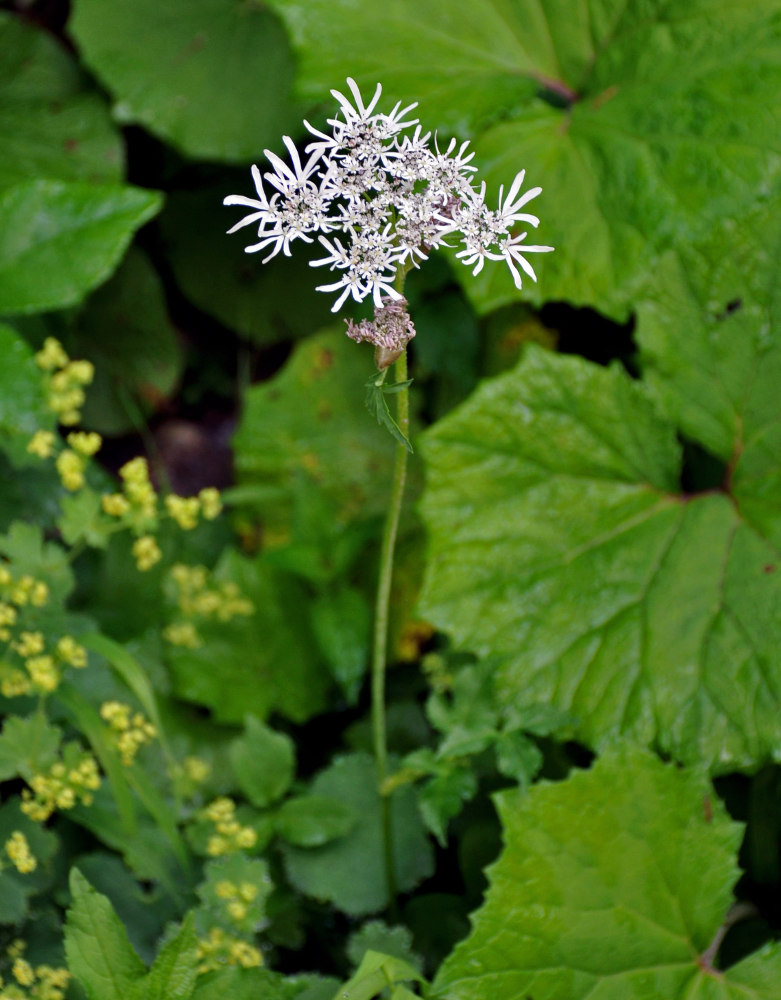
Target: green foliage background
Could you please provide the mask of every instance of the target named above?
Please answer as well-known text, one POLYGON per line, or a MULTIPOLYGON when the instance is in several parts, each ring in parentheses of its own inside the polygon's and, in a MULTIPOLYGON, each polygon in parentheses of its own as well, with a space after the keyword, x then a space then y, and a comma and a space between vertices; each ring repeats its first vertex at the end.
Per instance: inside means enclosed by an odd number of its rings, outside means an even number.
POLYGON ((0 550, 7 566, 48 581, 51 593, 41 628, 82 637, 91 661, 41 708, 28 699, 2 698, 0 841, 23 829, 40 864, 35 874, 0 869, 0 947, 22 936, 36 962, 69 964, 69 998, 351 998, 678 1000, 781 996, 781 291, 781 2, 705 0, 385 0, 161 0, 2 0, 0 15, 0 550), (521 293, 498 265, 474 279, 452 257, 426 263, 406 287, 419 335, 411 346, 416 446, 394 585, 389 713, 398 904, 386 881, 368 732, 366 677, 376 556, 394 444, 362 408, 371 357, 344 336, 303 257, 261 265, 223 232, 234 221, 221 198, 250 190, 249 165, 333 114, 329 91, 351 75, 367 93, 381 80, 386 104, 417 101, 424 128, 471 141, 492 196, 523 167, 540 195, 541 241, 556 246, 521 293), (124 460, 144 450, 176 493, 227 485, 228 515, 185 536, 163 533, 164 567, 136 574, 127 539, 102 531, 98 498, 124 460), (49 335, 97 365, 82 424, 105 435, 104 465, 90 470, 92 495, 67 495, 54 471, 25 452, 35 428, 52 426, 32 354, 49 335), (172 647, 163 640, 173 612, 163 569, 177 560, 200 564, 253 600, 253 616, 203 623, 200 648, 172 647), (92 747, 106 778, 93 803, 60 813, 43 828, 19 813, 19 790, 71 744, 92 747), (226 965, 197 975, 199 941, 226 922, 217 885, 228 876, 261 888, 238 933, 264 950, 265 969, 226 965), (126 769, 107 742, 96 709, 109 698, 129 700, 154 720, 161 738, 126 769), (229 859, 209 860, 200 808, 229 794, 257 843, 229 859), (183 761, 195 755, 212 769, 202 788, 181 785, 183 761))

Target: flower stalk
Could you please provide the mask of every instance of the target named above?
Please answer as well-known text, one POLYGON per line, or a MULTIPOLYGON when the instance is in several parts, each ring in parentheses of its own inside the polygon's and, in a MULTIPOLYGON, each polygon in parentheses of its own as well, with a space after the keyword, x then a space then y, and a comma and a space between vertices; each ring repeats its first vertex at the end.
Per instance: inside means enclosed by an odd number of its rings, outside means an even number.
POLYGON ((340 108, 326 132, 303 122, 313 138, 305 148, 305 161, 290 137, 283 137, 289 163, 270 150, 264 152, 273 169, 262 174, 256 165, 251 170, 257 196, 228 195, 223 204, 250 210, 228 230, 232 233, 249 226, 256 230, 257 239, 244 248, 249 253, 264 252, 264 263, 280 253, 290 257, 293 243, 317 241, 327 254, 309 264, 326 269, 335 280, 317 286, 317 290, 337 295, 331 310, 336 313, 350 298, 358 304, 370 296, 375 306, 373 321, 347 322, 347 336, 374 345, 376 370, 365 384, 367 408, 396 440, 392 486, 382 537, 375 614, 371 671, 372 735, 381 804, 385 867, 392 912, 395 906, 396 887, 386 725, 385 696, 389 614, 395 552, 409 455, 409 404, 406 347, 416 334, 402 293, 406 273, 440 247, 456 247, 455 259, 479 274, 486 260, 505 262, 518 289, 522 288, 522 275, 537 281, 528 255, 551 252, 553 247, 526 243, 529 229, 536 229, 540 221, 526 206, 542 192, 539 186, 523 191, 525 170, 518 170, 506 193, 501 185, 497 209, 487 207, 485 181, 477 184, 469 143, 451 139, 445 148, 410 115, 418 105, 397 103, 389 113, 376 110, 383 89, 379 84, 367 104, 353 78, 346 79, 352 97, 331 90, 340 108), (395 420, 386 397, 395 395, 395 420), (391 366, 395 366, 395 383, 386 379, 391 366))
MULTIPOLYGON (((371 679, 372 728, 378 788, 380 792, 385 871, 391 907, 395 905, 396 889, 394 856, 394 843, 390 795, 384 787, 388 774, 388 760, 385 693, 390 600, 396 543, 406 477, 409 449, 400 441, 396 446, 391 492, 382 535, 379 572, 375 608, 374 634, 371 679)), ((408 439, 409 423, 409 397, 407 384, 396 395, 396 423, 404 437, 408 439)), ((395 363, 395 372, 398 383, 407 383, 407 356, 404 350, 395 363)))

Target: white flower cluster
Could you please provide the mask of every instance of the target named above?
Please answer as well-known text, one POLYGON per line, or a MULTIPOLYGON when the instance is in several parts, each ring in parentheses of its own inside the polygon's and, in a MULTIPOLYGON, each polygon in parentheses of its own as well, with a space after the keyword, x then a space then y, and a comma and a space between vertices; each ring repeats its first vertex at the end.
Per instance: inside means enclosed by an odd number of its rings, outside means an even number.
POLYGON ((228 231, 257 223, 258 241, 246 247, 246 252, 268 251, 264 263, 281 252, 290 257, 292 244, 297 238, 311 243, 315 234, 328 255, 310 263, 314 266, 326 266, 339 274, 338 280, 317 287, 321 291, 339 293, 332 311, 338 311, 348 296, 359 302, 371 294, 376 308, 382 307, 382 297, 402 298, 394 284, 398 270, 416 266, 431 250, 446 244, 447 236, 459 233, 463 246, 455 255, 477 275, 487 259, 507 261, 517 287, 521 288, 521 270, 536 282, 536 276, 525 254, 551 251, 553 247, 524 244, 528 232, 512 233, 519 223, 537 228, 540 219, 522 210, 542 190, 538 186, 520 194, 525 171, 518 172, 506 196, 500 187, 498 210, 491 210, 485 203, 485 181, 477 189, 473 182, 473 152, 453 139, 444 152, 409 114, 418 105, 396 105, 389 114, 374 112, 382 91, 379 83, 372 99, 366 106, 354 80, 347 78, 354 104, 338 91, 332 91, 343 116, 327 120, 333 131, 329 135, 303 122, 316 139, 306 147, 307 161, 303 163, 291 138, 284 137, 291 164, 265 149, 274 170, 263 174, 251 167, 258 199, 237 195, 225 197, 224 205, 240 205, 252 211, 228 231), (262 180, 273 190, 269 197, 262 180))

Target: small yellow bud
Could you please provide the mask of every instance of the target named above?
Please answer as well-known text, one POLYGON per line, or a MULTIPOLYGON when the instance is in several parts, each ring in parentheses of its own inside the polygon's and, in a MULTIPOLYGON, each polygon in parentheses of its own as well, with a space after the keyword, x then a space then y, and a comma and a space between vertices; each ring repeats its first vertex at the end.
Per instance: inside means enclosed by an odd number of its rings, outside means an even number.
POLYGON ((15 624, 17 616, 17 609, 11 605, 4 602, 0 602, 0 626, 12 625, 15 624))
POLYGON ((214 835, 209 838, 207 846, 207 852, 210 856, 215 857, 225 854, 229 852, 229 846, 227 841, 222 836, 214 835))
POLYGON ((69 449, 65 449, 57 456, 56 466, 64 487, 70 491, 75 491, 80 489, 85 485, 84 470, 85 466, 83 457, 69 449))
POLYGON ((40 632, 21 631, 18 642, 13 643, 11 647, 23 657, 31 656, 42 653, 44 649, 44 635, 40 632))
POLYGON ((37 866, 37 861, 30 849, 29 844, 24 834, 19 831, 14 831, 9 839, 5 842, 5 849, 8 856, 14 865, 20 873, 25 874, 33 871, 37 866))
POLYGON ((35 975, 32 966, 24 959, 18 958, 13 962, 12 971, 14 977, 20 985, 27 987, 32 986, 35 981, 35 975))
POLYGON ((83 385, 87 385, 91 383, 94 377, 94 365, 90 362, 86 360, 77 360, 69 363, 65 370, 72 380, 78 384, 83 385))
POLYGON ((138 538, 134 543, 132 551, 139 571, 147 571, 153 567, 162 557, 162 553, 154 537, 149 535, 138 538))
POLYGON ((92 432, 70 432, 67 437, 67 442, 74 451, 83 456, 88 457, 95 455, 102 445, 102 438, 98 433, 92 432))
POLYGON ((257 897, 258 891, 257 886, 248 882, 240 883, 239 890, 239 895, 245 902, 250 903, 257 897))
POLYGON ((246 904, 238 900, 232 900, 226 907, 228 914, 233 921, 240 922, 245 919, 247 912, 247 908, 246 904))
POLYGON ((236 834, 235 839, 238 848, 242 849, 246 849, 254 847, 257 841, 257 833, 252 827, 241 827, 236 834))
POLYGON ((189 622, 181 622, 168 625, 163 632, 163 637, 173 645, 181 646, 185 648, 194 649, 198 648, 202 645, 202 641, 194 625, 189 622))
POLYGON ((150 480, 148 466, 146 459, 139 456, 126 463, 119 471, 120 476, 123 480, 125 496, 131 505, 147 518, 155 517, 157 509, 157 496, 150 480))
POLYGON ((208 487, 201 490, 197 496, 201 504, 202 516, 208 520, 212 520, 219 516, 222 510, 222 503, 219 491, 216 488, 208 487))
POLYGON ((56 690, 61 680, 53 658, 49 655, 32 656, 26 660, 25 665, 34 686, 43 693, 50 693, 56 690))
POLYGON ((30 678, 20 670, 15 668, 8 668, 3 671, 2 677, 0 677, 0 691, 5 698, 12 698, 22 696, 30 693, 31 689, 30 678))
POLYGON ((70 636, 63 636, 58 642, 56 647, 57 653, 62 660, 75 668, 84 668, 87 664, 87 652, 85 648, 79 644, 70 636))
POLYGON ((26 448, 27 452, 36 456, 42 459, 47 459, 52 455, 56 438, 54 433, 46 430, 37 430, 30 440, 26 448))
POLYGON ((170 495, 165 498, 165 505, 169 514, 183 530, 193 530, 197 525, 201 502, 195 497, 187 498, 175 495, 170 495))
POLYGON ((235 894, 235 888, 232 882, 226 880, 222 880, 215 885, 215 892, 218 898, 225 899, 231 899, 235 894))
POLYGON ((127 499, 121 494, 103 494, 101 497, 102 510, 108 515, 116 517, 122 517, 129 511, 130 505, 127 499))
POLYGON ((258 967, 262 965, 262 955, 258 949, 244 941, 237 940, 231 945, 230 952, 231 956, 241 967, 246 968, 258 967))
POLYGON ((211 767, 209 763, 198 758, 198 757, 191 756, 184 759, 183 766, 186 776, 192 781, 196 783, 201 783, 208 777, 211 771, 211 767))
POLYGON ((61 344, 54 337, 48 337, 44 342, 42 349, 36 353, 35 358, 36 363, 43 371, 51 371, 55 369, 64 367, 68 364, 69 359, 61 344))

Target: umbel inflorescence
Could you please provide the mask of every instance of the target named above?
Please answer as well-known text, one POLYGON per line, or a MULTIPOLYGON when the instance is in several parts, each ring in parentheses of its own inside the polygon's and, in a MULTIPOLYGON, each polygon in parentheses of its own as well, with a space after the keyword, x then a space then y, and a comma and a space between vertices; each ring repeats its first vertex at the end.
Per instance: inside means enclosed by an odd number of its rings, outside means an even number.
POLYGON ((303 163, 290 136, 283 139, 290 155, 289 165, 268 149, 264 152, 275 169, 262 175, 256 165, 251 168, 258 198, 233 195, 224 198, 224 205, 239 205, 252 210, 228 231, 257 224, 258 240, 245 248, 247 253, 266 251, 264 263, 279 253, 289 256, 296 239, 311 243, 316 236, 327 255, 310 263, 336 272, 337 280, 317 286, 320 291, 337 293, 334 312, 351 296, 357 303, 371 295, 377 309, 402 297, 396 285, 397 275, 416 265, 452 237, 461 240, 456 256, 478 275, 486 259, 506 262, 519 289, 523 273, 537 281, 526 254, 551 251, 552 247, 526 244, 527 227, 537 228, 539 219, 524 209, 541 191, 538 186, 521 193, 525 171, 517 173, 506 195, 500 187, 498 208, 492 211, 485 202, 486 182, 476 186, 469 143, 452 140, 443 152, 434 136, 409 116, 417 104, 402 108, 400 102, 387 114, 375 110, 381 95, 380 84, 367 106, 354 80, 347 78, 353 101, 333 89, 342 115, 328 120, 330 134, 303 122, 315 139, 305 149, 308 159, 303 163))

